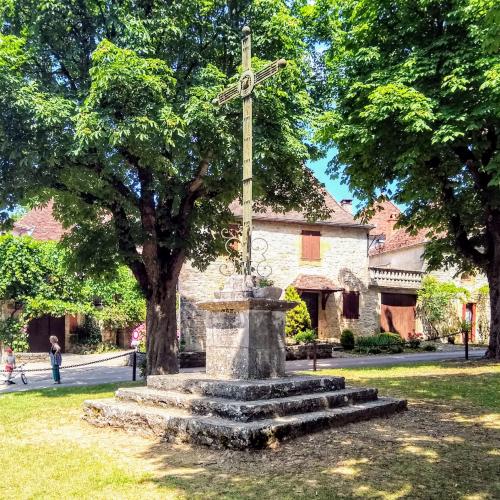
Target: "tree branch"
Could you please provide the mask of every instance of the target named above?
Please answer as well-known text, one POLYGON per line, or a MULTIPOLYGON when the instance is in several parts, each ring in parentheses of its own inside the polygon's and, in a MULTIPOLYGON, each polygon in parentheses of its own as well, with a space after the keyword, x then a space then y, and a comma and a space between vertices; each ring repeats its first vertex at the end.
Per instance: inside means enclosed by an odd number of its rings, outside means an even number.
POLYGON ((474 243, 469 238, 466 230, 462 222, 459 212, 452 207, 456 207, 457 203, 452 187, 448 185, 446 180, 442 187, 442 196, 444 204, 450 208, 449 225, 450 231, 454 238, 457 246, 466 257, 472 260, 476 266, 483 267, 487 262, 486 255, 482 254, 476 249, 474 243))
POLYGON ((481 161, 483 166, 487 166, 491 160, 492 156, 494 155, 498 148, 498 138, 494 126, 490 125, 487 129, 486 137, 490 145, 482 154, 481 161))
POLYGON ((132 271, 146 297, 150 297, 151 289, 146 268, 138 251, 135 244, 130 238, 131 228, 124 209, 120 205, 115 202, 110 208, 113 215, 113 220, 120 252, 126 263, 132 271))

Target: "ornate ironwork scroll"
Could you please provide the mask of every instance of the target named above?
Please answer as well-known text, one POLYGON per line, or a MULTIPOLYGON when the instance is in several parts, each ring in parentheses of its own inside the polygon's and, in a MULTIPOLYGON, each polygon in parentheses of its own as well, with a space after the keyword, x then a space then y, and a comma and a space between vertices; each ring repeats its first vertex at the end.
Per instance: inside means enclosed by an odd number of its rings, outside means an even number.
POLYGON ((220 265, 219 270, 225 276, 229 276, 235 274, 242 274, 253 275, 262 278, 268 278, 272 273, 272 268, 267 260, 266 255, 268 248, 268 243, 264 238, 260 237, 252 239, 252 259, 250 263, 250 268, 247 268, 247 263, 241 250, 242 246, 242 237, 241 233, 228 227, 221 232, 224 242, 227 257, 227 261, 220 265))

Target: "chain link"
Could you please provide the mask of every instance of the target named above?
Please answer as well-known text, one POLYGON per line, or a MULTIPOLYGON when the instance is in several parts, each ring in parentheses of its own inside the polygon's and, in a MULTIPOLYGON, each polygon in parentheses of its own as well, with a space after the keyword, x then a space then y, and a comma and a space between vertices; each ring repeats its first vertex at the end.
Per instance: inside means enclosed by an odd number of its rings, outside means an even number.
MULTIPOLYGON (((66 366, 61 366, 60 368, 61 370, 75 368, 79 367, 92 365, 123 357, 131 355, 134 351, 129 351, 119 355, 97 360, 84 363, 77 364, 66 366)), ((21 369, 17 368, 12 371, 15 372, 24 373, 35 372, 52 371, 52 368, 27 369, 21 369)), ((6 373, 6 370, 2 370, 2 372, 6 373)))

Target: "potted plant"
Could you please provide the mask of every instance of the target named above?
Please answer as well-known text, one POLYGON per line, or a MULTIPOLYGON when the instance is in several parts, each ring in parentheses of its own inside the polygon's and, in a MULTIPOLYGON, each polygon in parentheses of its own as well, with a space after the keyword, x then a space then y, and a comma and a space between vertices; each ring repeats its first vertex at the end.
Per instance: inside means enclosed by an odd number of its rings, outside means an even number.
POLYGON ((282 293, 282 289, 278 287, 274 286, 274 282, 272 280, 265 278, 259 278, 255 281, 257 282, 257 286, 253 288, 253 292, 254 298, 270 299, 275 300, 279 300, 282 293))

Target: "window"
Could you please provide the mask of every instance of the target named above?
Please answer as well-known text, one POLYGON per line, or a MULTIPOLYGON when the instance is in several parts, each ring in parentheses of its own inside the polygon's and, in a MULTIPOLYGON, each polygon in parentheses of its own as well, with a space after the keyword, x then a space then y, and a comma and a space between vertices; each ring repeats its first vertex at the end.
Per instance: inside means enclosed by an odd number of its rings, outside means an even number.
POLYGON ((351 291, 349 292, 343 292, 343 317, 346 319, 359 319, 359 292, 355 291, 351 291))
POLYGON ((304 230, 302 233, 302 259, 307 260, 320 260, 320 231, 308 231, 304 230))

